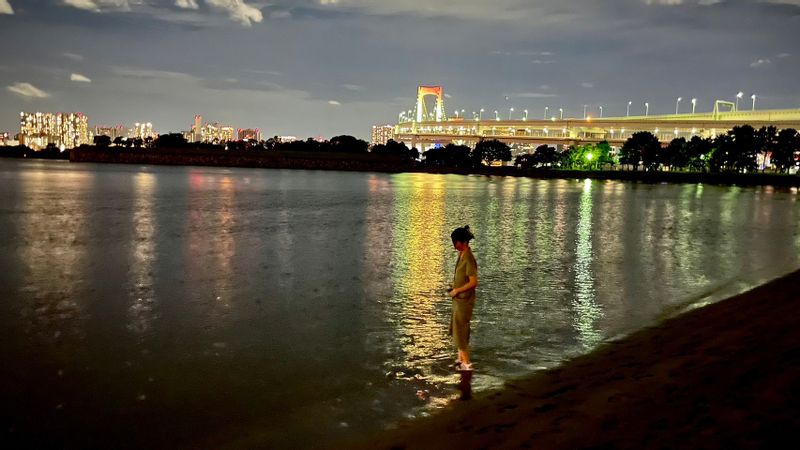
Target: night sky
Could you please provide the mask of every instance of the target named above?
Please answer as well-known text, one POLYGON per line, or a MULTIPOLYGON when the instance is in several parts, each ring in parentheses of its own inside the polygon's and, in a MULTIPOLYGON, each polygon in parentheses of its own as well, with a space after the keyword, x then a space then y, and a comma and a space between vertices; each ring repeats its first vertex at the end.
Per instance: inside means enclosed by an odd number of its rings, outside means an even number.
POLYGON ((344 133, 368 138, 370 124, 395 122, 399 111, 413 108, 417 84, 443 84, 448 113, 465 108, 468 115, 482 107, 491 115, 496 108, 505 117, 512 106, 518 115, 526 107, 534 118, 563 107, 567 116, 581 117, 584 103, 593 111, 602 104, 606 115, 624 115, 628 100, 633 101, 632 114, 641 114, 648 100, 651 114, 674 113, 677 96, 683 96, 682 111, 689 112, 689 98, 698 97, 698 111, 709 111, 715 99, 731 100, 743 90, 742 108, 751 106, 750 94, 758 94, 757 108, 800 108, 800 55, 796 54, 800 35, 800 0, 531 0, 273 0, 0 0, 0 38, 3 47, 0 69, 0 131, 18 132, 19 111, 81 111, 89 115, 92 125, 151 121, 159 133, 189 129, 195 113, 207 120, 240 127, 260 127, 264 135, 331 136, 344 133))

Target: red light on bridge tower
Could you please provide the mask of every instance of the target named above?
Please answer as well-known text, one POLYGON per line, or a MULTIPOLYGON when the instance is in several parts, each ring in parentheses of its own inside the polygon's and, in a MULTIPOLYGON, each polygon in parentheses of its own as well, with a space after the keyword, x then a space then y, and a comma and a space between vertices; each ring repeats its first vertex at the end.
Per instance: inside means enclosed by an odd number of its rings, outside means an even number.
POLYGON ((445 120, 444 97, 442 86, 424 86, 420 85, 418 88, 418 95, 416 109, 416 117, 417 123, 428 119, 428 114, 424 99, 428 96, 436 96, 436 104, 434 114, 434 118, 437 122, 445 120))

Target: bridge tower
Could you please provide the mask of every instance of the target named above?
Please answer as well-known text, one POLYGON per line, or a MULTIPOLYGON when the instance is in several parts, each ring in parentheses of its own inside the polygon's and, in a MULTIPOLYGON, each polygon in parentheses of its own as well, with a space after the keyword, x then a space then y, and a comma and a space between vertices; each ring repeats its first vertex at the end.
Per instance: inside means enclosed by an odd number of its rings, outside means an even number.
POLYGON ((425 97, 430 96, 436 96, 436 104, 434 113, 434 117, 437 122, 440 122, 446 120, 444 105, 444 101, 443 88, 440 86, 424 86, 420 85, 418 88, 418 95, 415 114, 416 121, 421 122, 428 119, 428 114, 425 102, 425 97))

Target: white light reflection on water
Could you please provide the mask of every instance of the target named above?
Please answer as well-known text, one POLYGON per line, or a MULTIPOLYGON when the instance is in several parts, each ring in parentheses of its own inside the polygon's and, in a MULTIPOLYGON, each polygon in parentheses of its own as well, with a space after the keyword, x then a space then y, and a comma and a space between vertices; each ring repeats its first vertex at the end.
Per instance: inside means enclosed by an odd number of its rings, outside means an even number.
POLYGON ((141 172, 134 177, 134 198, 132 223, 133 231, 131 250, 132 252, 129 273, 131 286, 130 287, 131 304, 128 310, 130 321, 127 327, 132 332, 136 334, 146 333, 157 318, 156 307, 156 298, 153 288, 154 257, 156 257, 155 240, 157 230, 154 212, 154 201, 153 197, 156 179, 151 173, 141 172))
POLYGON ((580 198, 577 229, 575 273, 575 290, 573 302, 573 307, 575 311, 573 322, 581 343, 587 349, 593 348, 603 337, 599 330, 595 327, 595 323, 603 315, 595 300, 594 273, 592 266, 593 259, 592 244, 592 181, 586 178, 580 198))

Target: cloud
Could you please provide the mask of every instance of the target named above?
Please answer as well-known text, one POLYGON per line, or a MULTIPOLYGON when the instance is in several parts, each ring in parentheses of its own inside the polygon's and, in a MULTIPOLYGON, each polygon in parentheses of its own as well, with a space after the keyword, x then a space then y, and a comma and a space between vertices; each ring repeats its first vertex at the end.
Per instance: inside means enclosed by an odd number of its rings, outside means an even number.
POLYGON ((129 0, 63 0, 63 4, 76 8, 95 12, 114 11, 131 11, 129 0))
POLYGON ((25 82, 17 82, 12 85, 7 87, 8 90, 22 96, 30 98, 46 98, 51 96, 47 93, 29 83, 25 82))
POLYGON ((525 98, 552 98, 557 96, 554 94, 549 93, 531 92, 524 92, 526 93, 522 93, 516 94, 516 97, 525 98))
POLYGON ((532 61, 533 64, 552 64, 556 61, 550 60, 545 60, 537 59, 532 61))
POLYGON ((84 57, 82 55, 76 54, 74 53, 66 52, 61 55, 69 59, 76 61, 83 61, 84 57))
POLYGON ((347 90, 356 92, 361 91, 364 89, 363 87, 358 85, 352 84, 342 84, 341 86, 345 89, 347 90))
POLYGON ((290 11, 284 10, 281 10, 277 11, 272 11, 270 14, 270 18, 275 19, 286 19, 291 17, 292 15, 290 11))
POLYGON ((215 9, 226 11, 231 19, 238 21, 244 26, 251 26, 253 22, 260 23, 263 19, 263 15, 259 8, 247 4, 242 0, 205 0, 206 4, 215 9))
POLYGON ((72 73, 70 77, 70 81, 76 82, 91 83, 91 79, 81 74, 73 73, 72 73))
POLYGON ((199 9, 199 4, 198 6, 197 0, 175 0, 175 6, 176 6, 183 9, 190 9, 195 10, 199 9))
POLYGON ((337 106, 339 106, 342 104, 338 101, 334 100, 331 100, 327 102, 329 105, 337 106))
POLYGON ((127 67, 112 67, 112 73, 116 75, 129 78, 150 79, 168 79, 173 80, 177 79, 188 80, 197 80, 197 78, 191 75, 185 73, 168 71, 157 70, 127 67))
POLYGON ((781 53, 776 56, 779 58, 788 58, 786 57, 792 56, 788 53, 781 53))
POLYGON ((13 15, 14 13, 13 9, 8 1, 9 0, 0 0, 0 14, 6 14, 13 15))
POLYGON ((771 60, 769 59, 758 59, 750 64, 751 69, 752 68, 759 68, 768 66, 772 64, 771 60))
POLYGON ((588 82, 583 82, 579 85, 581 85, 581 87, 589 89, 594 87, 594 83, 588 82))

